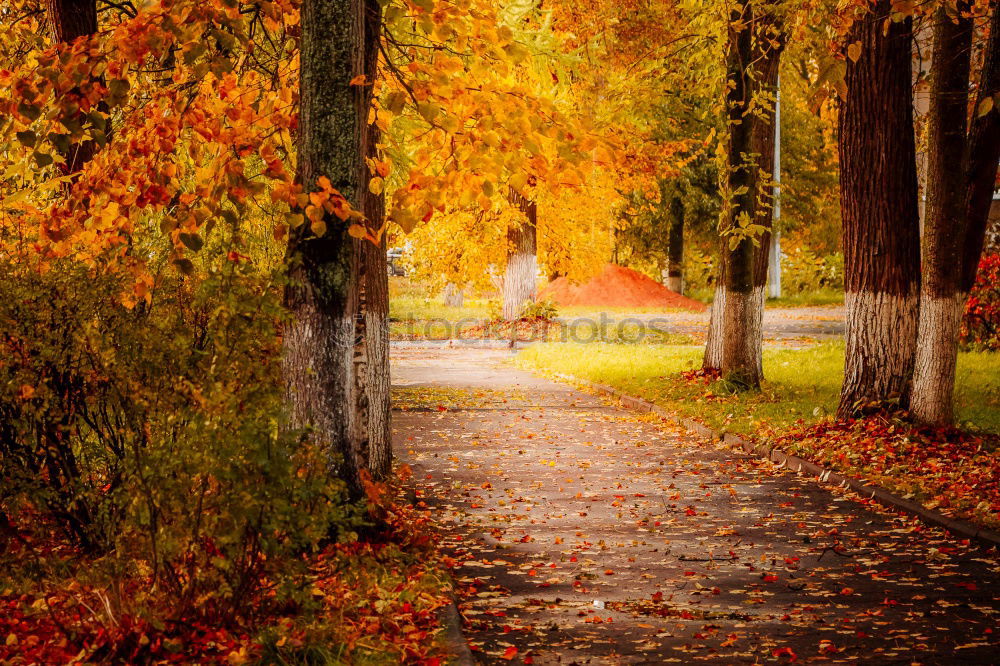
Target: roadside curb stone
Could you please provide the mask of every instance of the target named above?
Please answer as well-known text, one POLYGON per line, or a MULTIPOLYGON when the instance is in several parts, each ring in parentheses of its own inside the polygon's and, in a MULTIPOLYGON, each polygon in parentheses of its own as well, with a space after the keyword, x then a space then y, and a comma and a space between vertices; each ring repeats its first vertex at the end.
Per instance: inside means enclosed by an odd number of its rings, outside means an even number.
POLYGON ((952 518, 914 502, 902 498, 883 488, 840 474, 814 463, 771 446, 768 442, 755 443, 732 433, 717 431, 693 419, 678 416, 646 400, 625 393, 609 385, 592 382, 571 375, 557 374, 557 378, 585 386, 604 394, 617 398, 623 406, 639 411, 653 413, 667 420, 676 422, 698 435, 711 440, 718 440, 733 448, 741 449, 747 454, 772 461, 793 471, 813 477, 822 482, 836 484, 850 488, 859 494, 886 506, 916 516, 928 524, 943 528, 959 536, 977 541, 988 547, 1000 547, 1000 533, 952 518))

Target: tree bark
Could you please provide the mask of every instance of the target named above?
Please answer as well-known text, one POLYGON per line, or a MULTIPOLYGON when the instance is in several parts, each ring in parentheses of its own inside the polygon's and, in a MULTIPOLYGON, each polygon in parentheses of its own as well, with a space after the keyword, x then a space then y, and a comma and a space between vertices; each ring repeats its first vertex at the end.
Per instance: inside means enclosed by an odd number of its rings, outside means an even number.
POLYGON ((452 282, 448 282, 445 286, 443 293, 443 302, 445 306, 459 308, 463 306, 464 302, 464 291, 452 282))
POLYGON ((997 2, 991 3, 990 37, 986 45, 971 127, 966 126, 974 23, 960 12, 969 10, 969 2, 962 2, 955 21, 941 9, 936 16, 929 145, 931 153, 929 197, 923 242, 923 283, 911 410, 917 421, 946 425, 954 421, 953 400, 959 334, 965 301, 974 281, 982 250, 1000 153, 1000 112, 995 108, 980 114, 981 103, 1000 91, 1000 13, 997 2))
MULTIPOLYGON (((388 279, 385 255, 385 242, 378 245, 366 240, 362 258, 365 264, 365 303, 364 318, 367 371, 366 378, 368 463, 371 476, 377 480, 386 479, 392 469, 389 347, 388 302, 388 279)), ((373 221, 384 218, 384 207, 380 202, 379 211, 366 210, 366 215, 377 213, 379 217, 368 217, 373 221)))
POLYGON ((96 0, 46 0, 46 8, 50 32, 54 42, 71 43, 78 38, 95 34, 97 30, 97 11, 96 0))
POLYGON ((864 407, 897 401, 905 407, 908 403, 912 379, 920 283, 919 230, 910 62, 912 33, 911 21, 890 21, 891 0, 879 0, 872 11, 855 21, 845 42, 861 42, 861 51, 857 61, 847 58, 845 83, 848 88, 839 119, 839 145, 845 267, 846 339, 845 373, 838 412, 840 418, 848 418, 864 407))
MULTIPOLYGON (((325 215, 326 233, 317 237, 306 223, 291 232, 287 252, 290 282, 284 298, 294 318, 284 331, 284 373, 293 427, 309 428, 310 436, 330 449, 330 470, 343 479, 351 496, 358 499, 363 493, 360 474, 364 464, 355 426, 355 393, 353 359, 358 293, 358 258, 354 239, 347 233, 349 223, 332 214, 325 215)), ((327 176, 334 187, 355 207, 368 185, 367 169, 364 163, 367 119, 372 87, 349 84, 355 76, 365 73, 365 0, 303 0, 301 7, 300 96, 297 179, 307 192, 316 190, 318 177, 327 176)))
POLYGON ((943 6, 934 15, 934 53, 932 62, 928 136, 927 195, 922 248, 922 286, 911 405, 912 414, 921 422, 945 424, 953 421, 952 403, 959 332, 966 295, 961 292, 962 257, 967 218, 965 212, 967 145, 966 140, 973 23, 967 2, 959 2, 957 17, 953 20, 943 6))
MULTIPOLYGON (((373 479, 382 480, 390 474, 392 465, 390 383, 389 367, 388 280, 385 239, 377 244, 365 239, 355 240, 360 269, 357 286, 359 307, 354 358, 356 414, 355 430, 359 444, 359 461, 367 467, 373 479)), ((367 83, 374 82, 378 76, 378 51, 382 28, 381 9, 377 0, 364 0, 364 69, 367 83)), ((371 192, 367 180, 376 175, 366 163, 359 199, 360 208, 372 230, 381 230, 384 224, 385 206, 384 194, 371 192)), ((380 132, 376 124, 368 124, 366 119, 364 143, 365 157, 373 162, 379 159, 378 146, 380 132)))
MULTIPOLYGON (((713 301, 710 310, 710 319, 705 352, 702 366, 703 370, 717 372, 722 368, 723 326, 722 315, 725 310, 726 292, 723 276, 720 274, 714 293, 713 301)), ((720 271, 724 270, 720 266, 720 271)))
MULTIPOLYGON (((51 36, 54 42, 71 44, 79 38, 93 36, 98 30, 96 0, 46 0, 47 17, 51 36)), ((65 161, 60 167, 64 175, 76 174, 93 158, 99 147, 93 139, 70 144, 68 150, 60 151, 65 161)), ((83 115, 83 111, 78 111, 77 115, 83 115)))
POLYGON ((508 199, 517 206, 525 218, 518 224, 509 226, 507 231, 508 251, 503 283, 503 303, 502 316, 507 322, 519 319, 526 303, 535 301, 537 293, 537 247, 536 243, 537 217, 537 205, 511 189, 508 199))
POLYGON ((683 293, 683 274, 685 210, 683 200, 676 195, 670 202, 670 223, 668 234, 667 288, 677 293, 683 293))
POLYGON ((768 235, 772 221, 771 206, 773 191, 770 183, 773 169, 774 141, 774 115, 764 100, 774 95, 785 36, 768 7, 756 7, 747 2, 737 3, 731 13, 726 58, 728 87, 726 101, 729 129, 726 183, 730 199, 722 217, 720 286, 726 291, 718 306, 717 324, 721 324, 721 356, 719 368, 725 377, 741 388, 757 389, 763 378, 761 354, 762 338, 761 328, 767 265, 768 235), (765 227, 764 235, 742 237, 734 248, 730 243, 733 233, 749 224, 765 227))
POLYGON ((961 291, 968 293, 975 282, 977 269, 982 252, 1000 155, 1000 104, 995 103, 987 114, 979 114, 983 101, 1000 93, 1000 2, 993 0, 990 4, 991 9, 990 32, 979 82, 978 91, 968 138, 968 153, 966 206, 967 230, 963 246, 961 291))

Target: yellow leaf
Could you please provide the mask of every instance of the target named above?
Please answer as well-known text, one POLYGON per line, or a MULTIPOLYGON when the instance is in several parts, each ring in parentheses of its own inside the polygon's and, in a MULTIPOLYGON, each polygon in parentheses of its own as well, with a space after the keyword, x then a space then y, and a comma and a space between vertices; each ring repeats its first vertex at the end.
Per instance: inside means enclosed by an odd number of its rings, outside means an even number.
POLYGON ((847 51, 848 56, 852 62, 857 62, 860 57, 862 49, 862 46, 860 40, 849 45, 847 51))
POLYGON ((978 107, 977 113, 980 118, 986 115, 993 109, 994 105, 994 101, 992 96, 988 96, 981 101, 978 107))
POLYGON ((6 646, 16 645, 18 642, 18 638, 16 634, 10 633, 6 639, 6 646))
POLYGON ((367 78, 365 74, 361 74, 352 78, 350 82, 350 86, 362 86, 367 84, 367 78))
POLYGON ((380 177, 373 177, 369 183, 369 188, 370 192, 374 194, 379 194, 383 192, 384 186, 384 180, 380 177))
POLYGON ((326 224, 324 220, 320 219, 321 220, 316 220, 311 223, 310 228, 315 236, 320 237, 325 235, 327 228, 326 224))
POLYGON ((319 207, 313 206, 307 206, 305 212, 306 217, 312 222, 316 222, 322 219, 324 214, 323 209, 319 207))
POLYGON ((358 224, 353 224, 348 227, 348 234, 355 238, 362 239, 368 237, 368 233, 366 228, 362 225, 358 224))

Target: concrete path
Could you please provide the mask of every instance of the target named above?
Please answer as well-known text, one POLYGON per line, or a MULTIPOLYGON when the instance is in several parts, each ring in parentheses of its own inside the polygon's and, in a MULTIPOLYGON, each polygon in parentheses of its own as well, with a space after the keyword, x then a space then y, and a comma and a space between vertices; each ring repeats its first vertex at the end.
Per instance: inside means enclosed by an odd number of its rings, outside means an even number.
POLYGON ((691 437, 677 427, 617 408, 597 398, 513 368, 508 351, 464 350, 393 350, 393 376, 397 405, 408 410, 394 413, 396 456, 413 468, 416 495, 431 508, 444 549, 457 559, 466 634, 482 663, 587 664, 739 663, 990 664, 1000 661, 1000 557, 781 469, 691 437))
MULTIPOLYGON (((792 308, 765 308, 762 323, 763 336, 766 341, 778 341, 783 342, 836 339, 844 336, 844 306, 816 306, 792 308)), ((699 339, 704 339, 708 332, 710 311, 700 313, 677 312, 653 314, 617 314, 608 316, 616 321, 628 319, 640 321, 661 332, 691 335, 699 339)), ((560 321, 571 327, 577 317, 561 317, 560 321)), ((585 321, 594 319, 586 316, 585 321)))

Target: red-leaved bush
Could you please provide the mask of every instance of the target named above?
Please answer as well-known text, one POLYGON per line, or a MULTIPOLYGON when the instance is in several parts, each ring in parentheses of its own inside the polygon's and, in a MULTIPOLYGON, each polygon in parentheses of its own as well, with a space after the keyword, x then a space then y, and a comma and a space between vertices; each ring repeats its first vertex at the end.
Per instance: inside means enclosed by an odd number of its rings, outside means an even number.
POLYGON ((979 265, 976 281, 967 302, 961 332, 961 343, 979 349, 1000 350, 1000 254, 995 253, 984 256, 979 265))

